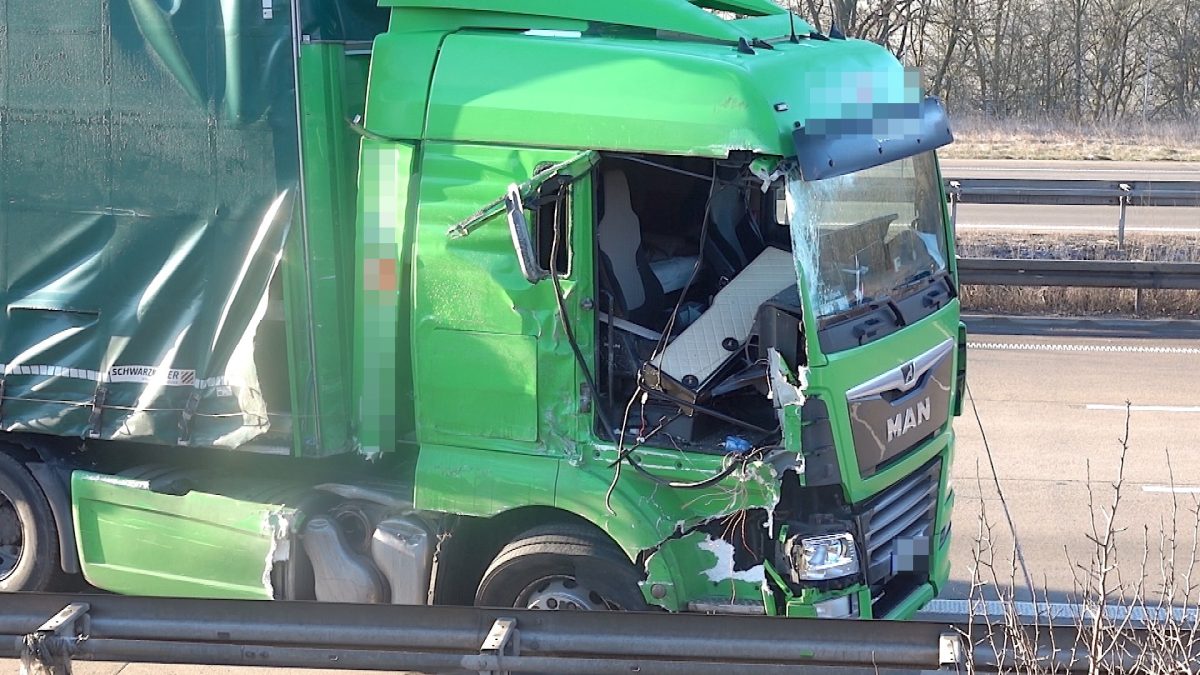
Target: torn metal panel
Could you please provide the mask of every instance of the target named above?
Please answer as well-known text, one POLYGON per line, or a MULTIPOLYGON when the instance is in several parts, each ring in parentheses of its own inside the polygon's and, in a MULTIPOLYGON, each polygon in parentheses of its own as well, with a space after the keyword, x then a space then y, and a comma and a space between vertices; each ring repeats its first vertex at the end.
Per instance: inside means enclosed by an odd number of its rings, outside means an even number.
MULTIPOLYGON (((283 504, 263 502, 249 494, 240 498, 191 489, 199 475, 185 470, 149 466, 119 477, 76 470, 71 483, 82 570, 89 583, 114 592, 156 596, 273 599, 275 592, 270 575, 276 565, 290 556, 296 510, 283 504)), ((261 494, 279 490, 265 487, 261 494)))
POLYGON ((289 561, 291 556, 292 539, 297 513, 292 510, 279 510, 269 512, 265 515, 263 523, 263 530, 270 538, 270 543, 265 561, 262 577, 262 584, 268 598, 273 598, 277 597, 273 581, 273 575, 277 564, 289 561))
POLYGON ((716 606, 746 603, 762 606, 765 586, 765 568, 761 563, 737 570, 733 545, 704 532, 694 531, 686 535, 668 540, 646 559, 647 581, 642 585, 649 602, 672 611, 686 611, 691 603, 700 602, 716 606), (672 568, 676 573, 672 579, 669 575, 672 568), (677 574, 681 570, 687 570, 687 574, 677 574))
POLYGON ((711 535, 699 544, 699 548, 713 554, 717 560, 716 564, 704 572, 705 576, 712 582, 717 583, 727 580, 734 580, 755 583, 765 583, 765 569, 762 563, 746 570, 736 570, 734 562, 734 547, 730 542, 718 539, 713 539, 711 535))

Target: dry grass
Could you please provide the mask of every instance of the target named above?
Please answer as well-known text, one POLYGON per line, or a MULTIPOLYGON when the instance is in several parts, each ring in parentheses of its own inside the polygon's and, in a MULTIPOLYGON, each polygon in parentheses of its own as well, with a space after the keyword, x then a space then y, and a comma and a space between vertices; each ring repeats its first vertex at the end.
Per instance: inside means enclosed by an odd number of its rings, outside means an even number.
MULTIPOLYGON (((963 310, 971 312, 1005 314, 1085 316, 1094 315, 1120 315, 1162 318, 1200 318, 1200 291, 1156 290, 1138 291, 1126 289, 979 286, 963 286, 962 293, 963 310)), ((1171 262, 1200 262, 1200 236, 1180 234, 1135 236, 1127 237, 1125 249, 1118 249, 1116 239, 1098 238, 1092 235, 1021 233, 960 232, 958 239, 958 254, 963 257, 1080 260, 1137 260, 1171 262)))
POLYGON ((954 144, 939 151, 939 156, 946 158, 971 159, 1162 161, 1200 161, 1200 120, 1171 122, 1095 123, 1076 124, 1058 120, 1034 120, 998 119, 968 115, 955 115, 952 119, 956 140, 954 144))

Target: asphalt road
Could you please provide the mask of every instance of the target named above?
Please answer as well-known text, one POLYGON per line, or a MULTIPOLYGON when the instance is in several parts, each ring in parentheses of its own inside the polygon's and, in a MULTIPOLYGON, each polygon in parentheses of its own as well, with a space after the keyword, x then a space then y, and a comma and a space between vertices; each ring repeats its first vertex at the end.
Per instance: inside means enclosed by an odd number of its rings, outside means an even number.
MULTIPOLYGON (((1200 499, 1200 340, 993 335, 977 334, 971 337, 968 381, 979 417, 978 424, 969 405, 955 424, 959 444, 952 474, 957 495, 952 552, 952 583, 942 598, 966 599, 973 579, 1013 582, 1012 538, 1005 516, 1006 503, 1035 589, 1059 602, 1087 587, 1086 569, 1098 552, 1088 535, 1103 537, 1118 475, 1124 474, 1114 527, 1118 531, 1112 583, 1134 584, 1144 579, 1144 591, 1151 597, 1180 595, 1162 587, 1162 565, 1175 551, 1175 571, 1200 573, 1191 558, 1197 542, 1197 509, 1200 499), (1128 446, 1123 467, 1121 461, 1127 402, 1131 402, 1128 446), (995 575, 977 561, 993 555, 995 575), (996 490, 991 461, 1001 488, 996 490)), ((1016 571, 1016 586, 1027 592, 1022 573, 1016 571)))
MULTIPOLYGON (((942 164, 943 175, 948 178, 985 178, 1132 180, 1200 180, 1200 163, 1158 162, 1112 162, 1082 161, 1076 162, 1005 160, 944 160, 942 164)), ((958 226, 961 231, 976 229, 998 231, 1105 233, 1115 234, 1119 215, 1118 207, 1067 206, 1061 207, 993 205, 960 205, 958 212, 958 226)), ((1200 234, 1200 208, 1129 208, 1127 218, 1127 233, 1177 233, 1200 234)))

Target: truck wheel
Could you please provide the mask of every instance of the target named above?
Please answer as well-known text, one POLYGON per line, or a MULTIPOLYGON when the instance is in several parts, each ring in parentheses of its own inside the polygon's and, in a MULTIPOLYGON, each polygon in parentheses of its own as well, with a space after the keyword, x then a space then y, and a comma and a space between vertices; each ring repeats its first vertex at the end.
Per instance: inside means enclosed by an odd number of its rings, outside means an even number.
POLYGON ((0 592, 35 591, 46 591, 54 581, 59 566, 57 534, 49 504, 31 474, 18 462, 6 454, 0 453, 0 592))
POLYGON ((607 540, 583 527, 560 526, 535 528, 522 534, 502 549, 484 574, 476 596, 476 606, 580 611, 644 610, 648 608, 638 586, 640 575, 620 550, 607 540))

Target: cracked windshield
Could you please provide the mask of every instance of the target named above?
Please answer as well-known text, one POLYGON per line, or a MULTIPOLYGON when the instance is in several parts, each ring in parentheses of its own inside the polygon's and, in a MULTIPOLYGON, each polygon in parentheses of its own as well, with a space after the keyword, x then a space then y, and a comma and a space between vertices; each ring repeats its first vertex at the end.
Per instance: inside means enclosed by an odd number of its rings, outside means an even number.
POLYGON ((806 183, 795 168, 789 174, 786 185, 786 203, 781 205, 791 228, 797 264, 810 280, 818 317, 829 317, 866 304, 902 298, 907 287, 945 271, 947 263, 946 243, 943 234, 943 211, 933 153, 924 154, 842 176, 806 183))

